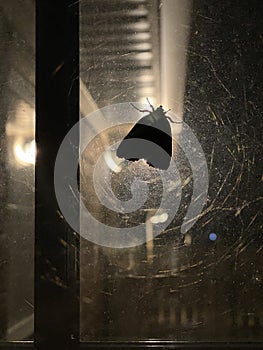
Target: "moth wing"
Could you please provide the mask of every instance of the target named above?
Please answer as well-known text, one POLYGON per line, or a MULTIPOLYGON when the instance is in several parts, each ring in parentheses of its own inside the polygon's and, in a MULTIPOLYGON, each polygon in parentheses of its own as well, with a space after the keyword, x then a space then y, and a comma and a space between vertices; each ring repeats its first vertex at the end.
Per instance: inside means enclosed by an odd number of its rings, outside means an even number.
POLYGON ((117 155, 118 157, 127 159, 127 160, 131 160, 132 159, 128 159, 130 153, 130 146, 127 145, 129 144, 125 142, 125 140, 132 139, 145 139, 147 131, 147 126, 149 125, 148 116, 148 115, 139 120, 132 128, 120 144, 117 150, 117 155))
POLYGON ((150 115, 147 115, 139 120, 132 128, 129 132, 124 139, 135 138, 145 138, 145 130, 149 127, 153 126, 153 123, 151 123, 150 115))
POLYGON ((170 164, 172 153, 172 145, 171 128, 167 119, 162 117, 156 120, 149 114, 138 121, 129 132, 120 144, 117 150, 117 156, 124 159, 134 161, 141 159, 145 159, 151 166, 161 169, 167 169, 170 164))

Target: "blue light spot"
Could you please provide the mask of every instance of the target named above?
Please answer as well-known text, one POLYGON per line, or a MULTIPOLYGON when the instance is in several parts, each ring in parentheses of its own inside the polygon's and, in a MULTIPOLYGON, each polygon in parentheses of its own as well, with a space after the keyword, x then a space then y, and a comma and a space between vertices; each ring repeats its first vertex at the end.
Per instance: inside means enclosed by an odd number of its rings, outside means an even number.
POLYGON ((215 233, 211 233, 209 234, 209 238, 211 241, 215 241, 217 238, 217 234, 215 233))

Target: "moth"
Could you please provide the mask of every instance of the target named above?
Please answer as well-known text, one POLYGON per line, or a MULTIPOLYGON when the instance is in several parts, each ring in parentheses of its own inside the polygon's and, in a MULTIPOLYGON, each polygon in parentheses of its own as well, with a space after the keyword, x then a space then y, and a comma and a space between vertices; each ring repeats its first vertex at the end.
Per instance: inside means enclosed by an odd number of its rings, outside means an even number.
POLYGON ((149 113, 140 119, 133 127, 121 142, 116 153, 119 158, 123 158, 130 161, 137 161, 143 158, 150 166, 164 170, 168 169, 171 161, 172 153, 172 135, 170 123, 181 123, 179 122, 174 122, 170 117, 166 115, 170 110, 165 111, 161 105, 155 109, 151 104, 148 98, 146 98, 152 111, 146 110, 142 110, 131 104, 134 108, 142 113, 149 113))

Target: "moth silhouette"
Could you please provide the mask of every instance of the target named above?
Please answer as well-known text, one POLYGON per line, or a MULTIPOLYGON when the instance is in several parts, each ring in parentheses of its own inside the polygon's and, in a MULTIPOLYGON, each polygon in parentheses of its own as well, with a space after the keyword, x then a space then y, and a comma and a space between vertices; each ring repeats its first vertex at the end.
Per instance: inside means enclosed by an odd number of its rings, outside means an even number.
POLYGON ((124 158, 130 161, 136 161, 143 158, 150 166, 165 170, 169 167, 172 155, 172 136, 171 127, 169 121, 175 123, 170 117, 165 115, 169 111, 164 111, 162 105, 155 109, 147 99, 152 111, 145 110, 141 110, 131 104, 133 107, 143 113, 148 111, 148 114, 140 119, 134 126, 120 144, 117 150, 117 156, 120 158, 124 158))

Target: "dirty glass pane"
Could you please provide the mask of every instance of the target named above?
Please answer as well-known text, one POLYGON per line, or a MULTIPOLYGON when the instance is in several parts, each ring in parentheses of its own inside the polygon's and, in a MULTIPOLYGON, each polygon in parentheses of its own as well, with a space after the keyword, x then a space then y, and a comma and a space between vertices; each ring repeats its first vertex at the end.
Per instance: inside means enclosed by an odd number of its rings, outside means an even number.
POLYGON ((86 206, 81 215, 80 279, 81 297, 81 341, 98 340, 143 340, 152 339, 196 341, 263 341, 263 319, 262 266, 263 262, 262 227, 262 189, 261 102, 262 80, 259 73, 262 69, 262 21, 258 1, 249 2, 168 0, 160 1, 134 0, 80 0, 80 41, 81 145, 80 187, 82 203, 86 206), (173 152, 171 165, 168 170, 160 170, 142 161, 129 161, 116 156, 119 144, 140 118, 153 113, 149 101, 155 108, 162 105, 174 122, 169 120, 173 138, 173 152), (138 236, 133 229, 140 226, 144 230, 138 236), (123 237, 129 241, 125 247, 123 237), (149 110, 140 113, 137 109, 149 110))
POLYGON ((0 5, 0 55, 1 59, 0 70, 0 174, 0 288, 0 340, 27 340, 33 338, 33 272, 34 260, 33 253, 34 239, 33 235, 34 225, 34 174, 35 152, 34 126, 35 120, 34 95, 34 48, 35 44, 34 11, 34 1, 9 1, 1 0, 0 5))

